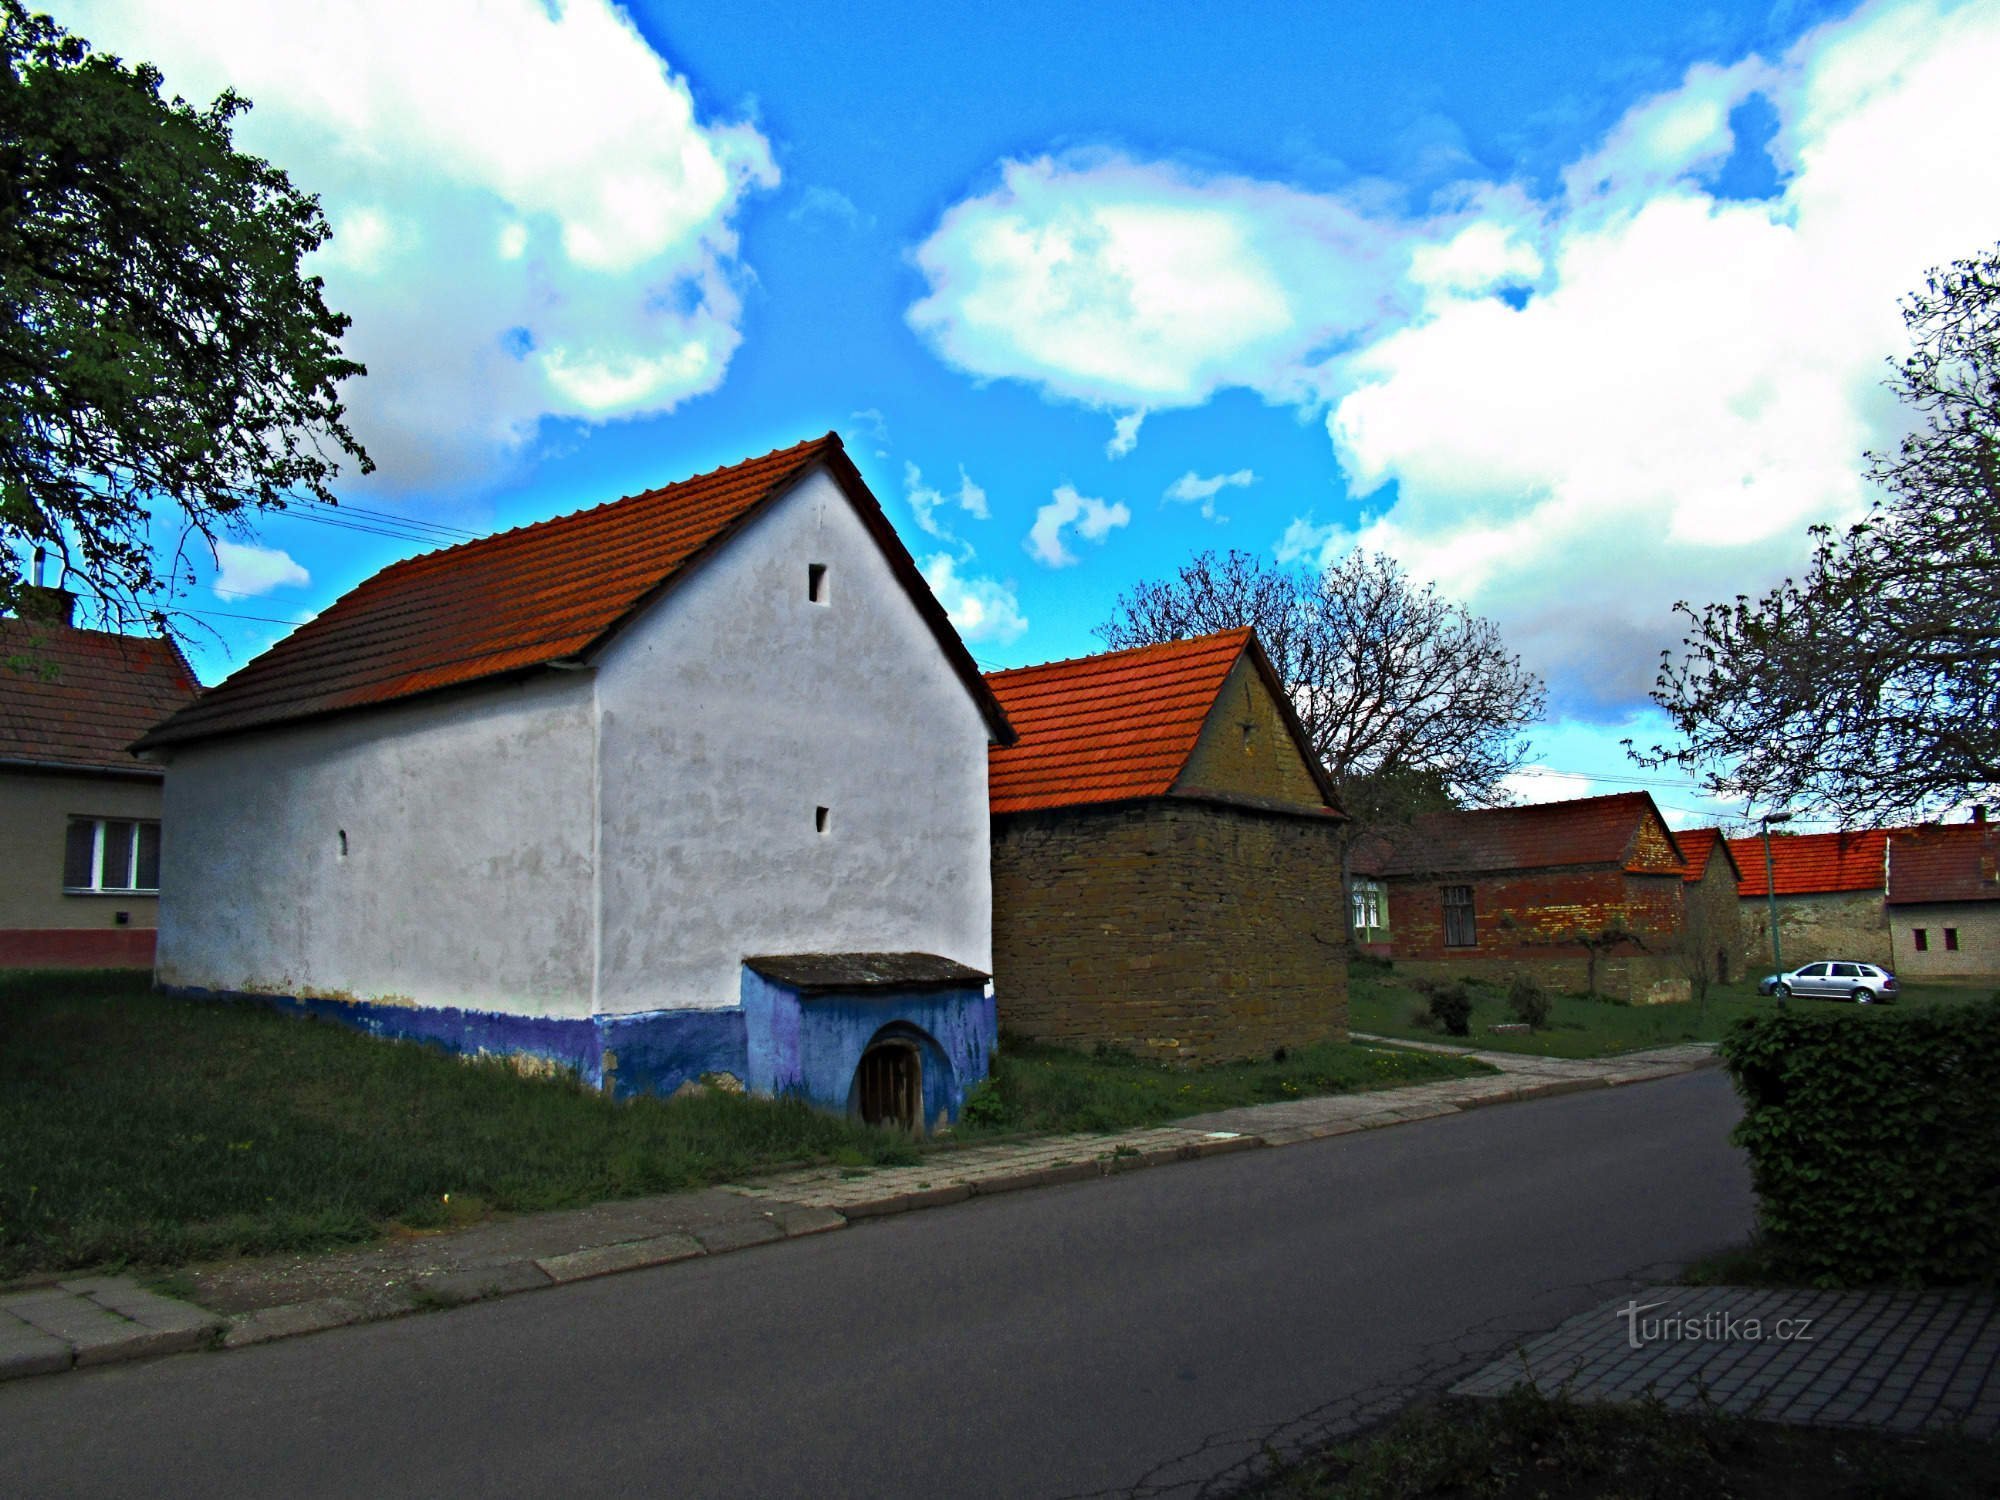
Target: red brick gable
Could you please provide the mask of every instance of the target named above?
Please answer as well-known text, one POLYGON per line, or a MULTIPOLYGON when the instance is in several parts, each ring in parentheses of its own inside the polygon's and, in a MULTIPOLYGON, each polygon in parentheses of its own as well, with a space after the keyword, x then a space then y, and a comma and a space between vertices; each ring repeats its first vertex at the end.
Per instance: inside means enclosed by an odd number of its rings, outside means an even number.
POLYGON ((1019 735, 1014 745, 993 747, 989 755, 989 795, 992 813, 999 814, 1163 796, 1172 790, 1232 669, 1247 651, 1259 666, 1330 807, 1333 797, 1251 630, 1243 628, 1190 639, 991 673, 986 680, 1019 735))
MULTIPOLYGON (((1770 849, 1777 896, 1785 896, 1883 889, 1886 842, 1891 831, 1878 829, 1812 834, 1771 834, 1770 849)), ((1742 875, 1738 890, 1741 897, 1763 897, 1769 894, 1762 837, 1728 840, 1742 875)))
POLYGON ((375 575, 141 740, 143 749, 382 704, 557 663, 588 659, 631 619, 818 466, 825 466, 844 491, 1000 740, 1012 734, 964 646, 834 433, 625 499, 399 562, 375 575))
POLYGON ((87 769, 146 770, 126 749, 135 738, 196 698, 201 688, 179 650, 167 639, 130 636, 13 618, 0 619, 0 663, 19 658, 25 665, 14 669, 0 665, 0 760, 87 769))
POLYGON ((1887 841, 1886 903, 1895 904, 2000 900, 2000 824, 1960 824, 1947 826, 1892 831, 1887 841))
POLYGON ((1636 873, 1681 873, 1687 862, 1648 793, 1634 792, 1513 807, 1445 812, 1417 817, 1408 831, 1356 860, 1357 871, 1386 877, 1588 867, 1595 866, 1636 873))

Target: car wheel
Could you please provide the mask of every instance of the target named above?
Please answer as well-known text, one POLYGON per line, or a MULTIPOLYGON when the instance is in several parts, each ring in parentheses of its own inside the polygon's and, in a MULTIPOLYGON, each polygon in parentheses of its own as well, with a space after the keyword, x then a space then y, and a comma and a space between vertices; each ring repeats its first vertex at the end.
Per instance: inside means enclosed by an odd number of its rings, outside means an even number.
POLYGON ((1865 989, 1856 989, 1849 998, 1856 1004, 1870 1004, 1874 998, 1871 992, 1865 989))
POLYGON ((1789 985, 1781 983, 1775 989, 1776 996, 1781 999, 1787 999, 1792 997, 1793 991, 1789 985))

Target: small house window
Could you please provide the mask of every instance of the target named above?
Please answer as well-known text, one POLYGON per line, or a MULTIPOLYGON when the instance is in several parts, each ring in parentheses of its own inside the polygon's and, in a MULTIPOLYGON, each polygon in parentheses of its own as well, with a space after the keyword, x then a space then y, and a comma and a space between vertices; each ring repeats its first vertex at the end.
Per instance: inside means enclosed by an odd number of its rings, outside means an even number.
POLYGON ((1445 945, 1449 947, 1471 947, 1477 944, 1476 924, 1472 888, 1466 884, 1442 887, 1442 900, 1445 934, 1445 945))
POLYGON ((67 827, 63 884, 65 892, 83 894, 108 892, 151 893, 158 891, 160 854, 158 821, 127 820, 72 817, 67 827))
POLYGON ((830 828, 830 808, 823 805, 815 807, 814 821, 816 832, 823 835, 828 833, 830 828))
POLYGON ((808 565, 808 596, 809 602, 823 605, 828 603, 828 569, 826 564, 814 563, 808 565))
POLYGON ((1945 951, 1957 951, 1959 946, 1958 937, 1958 929, 1951 927, 1943 928, 1945 951))
POLYGON ((1915 952, 1927 952, 1929 948, 1927 928, 1913 928, 1913 941, 1915 952))
POLYGON ((1356 881, 1352 888, 1352 925, 1358 932, 1387 928, 1384 913, 1384 893, 1379 885, 1371 881, 1356 881))

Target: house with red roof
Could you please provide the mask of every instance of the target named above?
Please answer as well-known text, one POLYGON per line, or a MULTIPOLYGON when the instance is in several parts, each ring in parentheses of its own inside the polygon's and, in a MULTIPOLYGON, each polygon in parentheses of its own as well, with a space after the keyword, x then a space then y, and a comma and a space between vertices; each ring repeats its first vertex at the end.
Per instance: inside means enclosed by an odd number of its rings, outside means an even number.
POLYGON ((1771 894, 1775 890, 1781 952, 1787 968, 1816 959, 1843 959, 1890 966, 1891 944, 1884 895, 1888 838, 1894 830, 1874 829, 1806 834, 1771 833, 1769 876, 1762 836, 1727 840, 1742 872, 1739 892, 1746 961, 1760 973, 1770 972, 1772 949, 1769 921, 1771 894))
POLYGON ((149 967, 153 960, 160 877, 161 771, 135 760, 126 749, 133 738, 198 695, 199 683, 172 641, 74 627, 75 597, 63 589, 28 587, 26 615, 0 619, 0 967, 149 967))
POLYGON ((255 996, 388 1034, 555 1064, 617 1094, 670 1091, 709 1074, 728 1074, 753 1089, 922 1127, 953 1116, 994 1048, 986 749, 1015 739, 1004 713, 836 436, 831 435, 594 508, 391 565, 137 741, 168 772, 158 981, 181 992, 255 996))
POLYGON ((1977 809, 1972 823, 1894 830, 1887 837, 1885 900, 1894 968, 1901 976, 1990 980, 2000 976, 2000 826, 1985 821, 1984 809, 1977 809))
POLYGON ((1001 1026, 1024 1037, 1082 1047, 1109 1045, 1150 1057, 1195 1062, 1266 1056, 1280 1047, 1346 1037, 1346 979, 1337 840, 1343 814, 1268 659, 1250 630, 1242 630, 989 674, 986 679, 1018 737, 990 749, 995 980, 1001 1026))
MULTIPOLYGON (((1640 1004, 1688 998, 1690 982, 1682 949, 1690 863, 1649 794, 1634 792, 1541 804, 1418 815, 1407 829, 1357 852, 1355 867, 1387 894, 1387 952, 1400 972, 1418 977, 1505 980, 1526 974, 1558 992, 1601 993, 1640 1004)), ((1693 884, 1699 890, 1726 889, 1733 873, 1727 861, 1710 860, 1693 884)))

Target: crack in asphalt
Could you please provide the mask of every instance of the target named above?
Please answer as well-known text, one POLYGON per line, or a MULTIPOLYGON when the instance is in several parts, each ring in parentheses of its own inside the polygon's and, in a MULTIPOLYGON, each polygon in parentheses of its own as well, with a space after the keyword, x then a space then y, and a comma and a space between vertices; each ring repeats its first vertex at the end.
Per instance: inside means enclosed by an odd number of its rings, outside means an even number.
MULTIPOLYGON (((1209 1435, 1188 1451, 1156 1464, 1129 1485, 1065 1495, 1061 1500, 1226 1500, 1268 1477, 1276 1469, 1343 1438, 1349 1438, 1382 1423, 1422 1397, 1437 1393, 1555 1325, 1541 1319, 1499 1314, 1450 1337, 1420 1346, 1416 1358, 1394 1375, 1265 1428, 1227 1430, 1209 1435)), ((1576 1296, 1591 1303, 1678 1276, 1680 1262, 1654 1262, 1624 1274, 1539 1289, 1533 1299, 1576 1296)))

